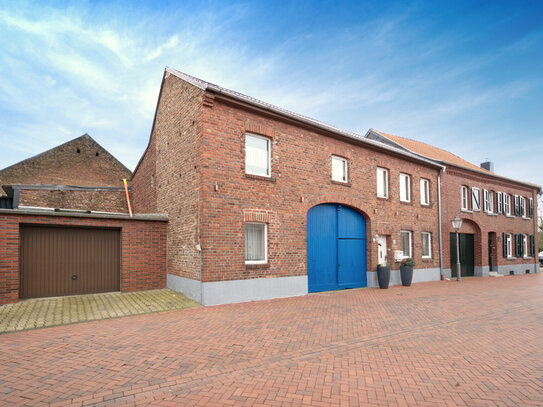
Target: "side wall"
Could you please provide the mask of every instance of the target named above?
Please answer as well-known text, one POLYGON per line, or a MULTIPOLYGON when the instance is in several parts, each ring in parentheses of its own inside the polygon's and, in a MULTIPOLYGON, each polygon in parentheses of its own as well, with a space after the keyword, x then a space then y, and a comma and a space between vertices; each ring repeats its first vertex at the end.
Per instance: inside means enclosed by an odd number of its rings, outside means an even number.
MULTIPOLYGON (((524 274, 528 269, 530 273, 539 271, 537 252, 538 254, 537 241, 538 230, 537 223, 537 190, 518 184, 454 167, 448 167, 442 179, 443 203, 443 215, 442 219, 443 235, 443 252, 444 268, 450 276, 450 233, 455 233, 450 221, 458 214, 464 221, 461 232, 474 234, 475 275, 487 276, 489 271, 489 233, 493 231, 496 235, 496 252, 494 256, 496 269, 499 273, 509 275, 511 270, 515 274, 524 274), (483 210, 474 212, 461 210, 461 185, 481 188, 481 200, 484 189, 497 192, 505 192, 512 196, 519 195, 527 198, 533 198, 534 206, 534 217, 529 219, 518 216, 509 217, 503 214, 488 214, 483 210), (536 257, 514 258, 509 259, 503 257, 503 246, 502 233, 534 235, 536 239, 536 257)), ((511 203, 513 207, 513 197, 511 203)))
POLYGON ((21 189, 19 195, 18 206, 25 206, 51 208, 74 209, 96 211, 119 213, 128 213, 128 207, 124 190, 49 190, 39 189, 21 189))
POLYGON ((66 226, 104 227, 121 229, 121 288, 122 292, 166 288, 166 231, 167 223, 163 221, 110 219, 61 216, 32 215, 9 211, 1 211, 0 219, 0 304, 4 304, 18 301, 19 295, 19 236, 20 224, 32 224, 66 226))

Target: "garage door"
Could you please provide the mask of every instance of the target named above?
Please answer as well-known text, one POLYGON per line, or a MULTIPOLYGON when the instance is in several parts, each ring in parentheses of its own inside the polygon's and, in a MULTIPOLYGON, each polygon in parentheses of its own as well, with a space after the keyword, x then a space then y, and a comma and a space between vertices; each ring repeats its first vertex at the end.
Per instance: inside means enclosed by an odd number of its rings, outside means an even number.
POLYGON ((308 213, 307 230, 308 276, 308 292, 314 292, 367 286, 366 259, 366 227, 365 220, 361 214, 350 208, 335 204, 323 204, 311 208, 308 213))
POLYGON ((30 226, 21 226, 20 233, 20 298, 33 298, 119 291, 120 287, 120 231, 115 229, 81 228, 30 226))

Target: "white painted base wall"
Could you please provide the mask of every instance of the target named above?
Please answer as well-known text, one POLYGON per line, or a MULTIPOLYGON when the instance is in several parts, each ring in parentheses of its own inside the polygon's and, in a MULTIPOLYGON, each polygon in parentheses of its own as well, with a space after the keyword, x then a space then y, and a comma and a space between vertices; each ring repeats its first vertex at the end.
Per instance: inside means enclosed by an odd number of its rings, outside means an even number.
MULTIPOLYGON (((437 281, 441 279, 440 274, 440 268, 429 268, 425 269, 413 269, 413 278, 412 283, 424 282, 433 281, 437 281)), ((377 271, 367 272, 367 279, 368 287, 373 288, 379 287, 378 286, 377 274, 377 271)), ((400 270, 391 270, 391 273, 389 286, 397 285, 401 285, 400 270)))
POLYGON ((269 278, 252 279, 202 283, 199 281, 189 279, 168 274, 167 279, 167 286, 173 290, 182 292, 188 297, 204 305, 216 305, 279 298, 306 295, 308 292, 308 285, 307 276, 300 276, 269 278))

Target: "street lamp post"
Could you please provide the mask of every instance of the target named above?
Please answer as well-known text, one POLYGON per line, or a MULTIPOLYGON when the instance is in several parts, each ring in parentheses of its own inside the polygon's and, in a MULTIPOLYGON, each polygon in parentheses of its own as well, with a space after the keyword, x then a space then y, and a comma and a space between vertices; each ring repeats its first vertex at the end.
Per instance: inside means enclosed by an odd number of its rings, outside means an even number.
POLYGON ((457 215, 456 216, 452 221, 452 225, 455 230, 456 234, 456 249, 457 261, 456 265, 457 269, 457 281, 461 282, 461 269, 460 260, 459 239, 459 229, 461 228, 463 220, 457 215))

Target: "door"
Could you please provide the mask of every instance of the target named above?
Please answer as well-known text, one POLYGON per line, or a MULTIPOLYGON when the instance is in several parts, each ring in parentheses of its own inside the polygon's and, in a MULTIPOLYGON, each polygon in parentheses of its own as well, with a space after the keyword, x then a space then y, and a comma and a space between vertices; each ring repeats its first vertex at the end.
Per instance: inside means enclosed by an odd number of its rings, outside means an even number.
POLYGON ((308 213, 307 235, 308 249, 308 292, 314 292, 347 288, 363 287, 367 285, 366 266, 366 233, 365 220, 361 214, 350 208, 335 204, 322 204, 311 209, 308 213))
POLYGON ((386 265, 387 261, 387 240, 386 236, 378 236, 377 240, 378 246, 378 264, 381 265, 386 265))
MULTIPOLYGON (((462 277, 470 276, 474 276, 474 234, 466 234, 460 233, 459 236, 460 260, 461 270, 462 277)), ((450 246, 451 268, 451 277, 457 277, 456 264, 457 260, 456 253, 456 233, 450 233, 450 246)))
POLYGON ((35 226, 21 226, 20 233, 20 298, 33 298, 107 292, 120 290, 120 231, 115 229, 53 227, 35 226))

